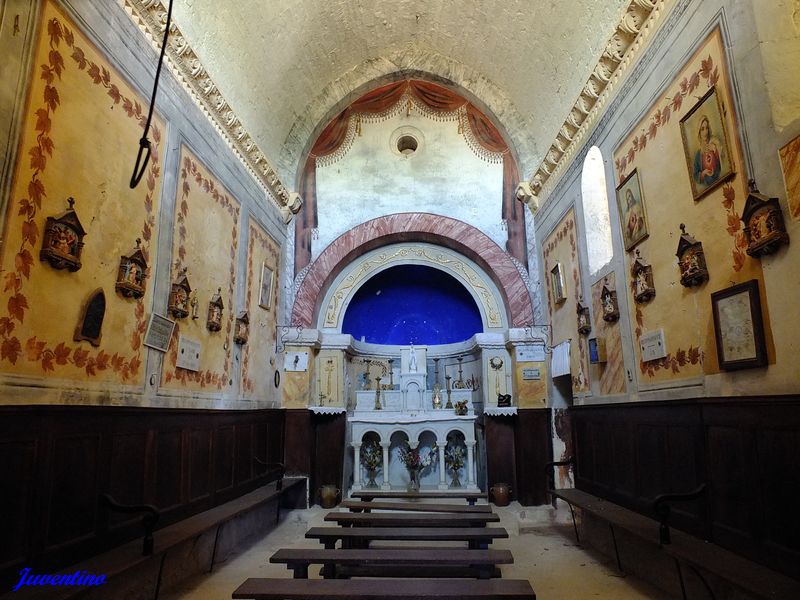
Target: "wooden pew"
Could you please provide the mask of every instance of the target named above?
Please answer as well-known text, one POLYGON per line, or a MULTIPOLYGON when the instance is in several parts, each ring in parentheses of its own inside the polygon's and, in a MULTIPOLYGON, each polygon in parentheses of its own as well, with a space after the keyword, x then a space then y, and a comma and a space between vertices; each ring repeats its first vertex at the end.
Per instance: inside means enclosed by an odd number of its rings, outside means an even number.
POLYGON ((370 527, 482 527, 491 522, 497 522, 501 519, 494 513, 395 513, 371 513, 329 512, 323 519, 327 522, 336 522, 339 526, 350 527, 355 526, 370 527))
POLYGON ((465 527, 451 528, 423 527, 418 528, 408 527, 312 527, 304 536, 309 539, 318 539, 328 549, 334 549, 337 541, 341 539, 343 548, 350 548, 357 547, 368 548, 370 542, 376 540, 405 541, 454 541, 467 542, 470 549, 486 549, 494 539, 509 538, 508 533, 505 528, 492 528, 488 527, 472 528, 465 527))
POLYGON ((535 600, 536 596, 528 580, 491 579, 487 580, 417 579, 400 580, 370 579, 340 580, 336 579, 276 579, 252 578, 247 580, 232 593, 232 599, 255 600, 373 600, 379 598, 385 600, 473 600, 477 599, 516 600, 535 600))
POLYGON ((450 577, 469 577, 487 579, 496 573, 496 564, 513 564, 513 557, 510 550, 474 550, 458 548, 446 548, 444 552, 432 547, 428 548, 354 549, 280 549, 269 558, 271 563, 285 564, 294 572, 294 578, 307 578, 309 564, 322 564, 324 578, 335 578, 342 575, 355 576, 450 577))
POLYGON ((363 490, 355 491, 350 494, 352 498, 357 498, 367 502, 377 499, 404 499, 408 500, 412 499, 429 498, 446 498, 451 499, 462 498, 466 500, 469 505, 475 505, 478 499, 486 500, 487 496, 485 493, 478 491, 477 492, 467 491, 460 492, 427 490, 423 492, 412 492, 389 490, 376 490, 363 490))
POLYGON ((391 511, 395 510, 412 512, 451 513, 491 513, 493 509, 489 504, 446 504, 422 502, 389 502, 373 501, 369 502, 352 500, 345 500, 338 505, 342 508, 347 508, 354 512, 364 512, 368 513, 372 510, 382 510, 391 511))

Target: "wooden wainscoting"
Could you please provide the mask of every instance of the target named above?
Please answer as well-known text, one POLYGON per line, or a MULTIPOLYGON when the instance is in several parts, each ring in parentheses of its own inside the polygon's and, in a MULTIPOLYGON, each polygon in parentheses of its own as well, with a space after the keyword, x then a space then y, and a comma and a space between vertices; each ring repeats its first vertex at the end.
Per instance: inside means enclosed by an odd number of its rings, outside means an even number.
POLYGON ((705 481, 709 490, 705 499, 673 505, 673 526, 711 540, 719 545, 795 578, 800 579, 800 443, 800 397, 765 397, 699 399, 690 401, 571 407, 577 463, 575 487, 653 517, 651 503, 656 494, 688 492, 705 481))
POLYGON ((22 566, 57 569, 142 535, 141 517, 107 512, 98 505, 99 494, 108 493, 123 504, 153 504, 162 511, 158 528, 236 498, 268 482, 268 468, 257 461, 272 463, 283 462, 284 410, 223 411, 84 406, 0 406, 0 579, 16 575, 22 566))

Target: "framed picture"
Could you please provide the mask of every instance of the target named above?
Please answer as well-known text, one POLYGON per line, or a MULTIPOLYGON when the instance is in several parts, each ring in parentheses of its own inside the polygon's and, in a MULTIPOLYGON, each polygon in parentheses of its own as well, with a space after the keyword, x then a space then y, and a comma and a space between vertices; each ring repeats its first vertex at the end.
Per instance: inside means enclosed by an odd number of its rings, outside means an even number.
POLYGON ((649 235, 645 208, 638 170, 634 169, 621 183, 616 190, 617 200, 625 250, 630 251, 649 235))
POLYGON ((557 263, 550 272, 551 278, 551 288, 553 293, 554 301, 557 304, 563 303, 566 299, 566 294, 563 271, 561 264, 557 263))
POLYGON ((707 92, 680 122, 684 151, 694 200, 698 200, 707 193, 722 183, 734 174, 732 157, 723 118, 722 108, 715 86, 707 92))
POLYGON ((273 270, 265 263, 262 267, 261 277, 259 291, 259 305, 261 308, 268 309, 271 307, 271 302, 273 294, 274 276, 273 270))
POLYGON ((167 352, 175 324, 176 322, 156 313, 152 313, 150 319, 143 344, 149 347, 163 352, 167 352))
POLYGON ((767 365, 767 357, 760 302, 758 281, 754 279, 711 294, 717 351, 720 367, 726 370, 760 367, 767 365))

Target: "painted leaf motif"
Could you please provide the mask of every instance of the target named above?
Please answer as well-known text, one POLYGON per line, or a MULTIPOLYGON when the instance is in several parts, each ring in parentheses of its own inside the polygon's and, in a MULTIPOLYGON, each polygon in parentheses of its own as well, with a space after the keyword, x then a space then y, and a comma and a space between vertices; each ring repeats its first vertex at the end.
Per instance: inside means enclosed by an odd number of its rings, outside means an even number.
POLYGON ((49 132, 51 128, 51 122, 48 111, 43 108, 39 108, 36 112, 37 118, 35 130, 40 132, 45 133, 49 132))
POLYGON ((727 225, 726 229, 729 235, 733 236, 737 233, 740 228, 741 224, 739 217, 736 214, 730 213, 727 216, 727 225))
POLYGON ((41 364, 43 371, 47 372, 48 371, 54 371, 53 358, 54 358, 52 352, 47 352, 42 355, 41 360, 41 364))
POLYGON ((48 84, 52 84, 54 80, 54 76, 52 68, 48 65, 42 64, 41 67, 41 71, 40 78, 48 84))
POLYGON ((51 158, 53 154, 54 144, 52 140, 49 136, 42 135, 40 138, 40 144, 43 151, 47 153, 51 158))
POLYGON ((51 41, 51 46, 57 47, 61 38, 63 33, 62 28, 60 23, 57 19, 53 18, 48 23, 48 35, 51 41))
POLYGON ((697 364, 700 359, 700 352, 699 348, 689 346, 688 352, 689 362, 692 364, 697 364))
POLYGON ((41 208, 41 202, 42 198, 46 196, 45 190, 42 182, 38 179, 32 179, 28 186, 28 193, 31 199, 37 208, 41 208))
POLYGON ((57 107, 60 103, 60 99, 56 88, 50 85, 46 85, 43 93, 45 102, 51 111, 55 111, 57 107))
POLYGON ((28 361, 37 362, 41 357, 43 351, 46 344, 43 342, 37 341, 36 336, 35 336, 27 340, 25 348, 28 361))
POLYGON ((60 80, 60 77, 65 65, 61 53, 55 50, 51 50, 49 54, 49 59, 50 65, 60 80))
POLYGON ((676 359, 677 363, 681 366, 685 365, 687 360, 686 353, 684 350, 680 349, 676 352, 676 359))
POLYGON ((44 171, 46 164, 46 158, 43 153, 40 147, 38 145, 29 149, 29 154, 31 158, 30 163, 30 169, 37 171, 44 171))
POLYGON ((662 125, 663 125, 667 124, 670 120, 671 114, 671 109, 669 104, 662 109, 661 116, 662 125))
MULTIPOLYGON (((8 272, 4 277, 6 282, 4 289, 5 292, 12 290, 18 291, 20 284, 19 278, 16 272, 8 272)), ((3 317, 4 319, 7 317, 3 317)))
MULTIPOLYGON (((658 129, 658 125, 654 122, 650 124, 648 131, 648 136, 650 140, 654 139, 656 136, 658 129)), ((660 112, 656 114, 660 114, 660 112)))
POLYGON ((137 357, 133 357, 129 363, 129 367, 131 374, 136 375, 138 372, 141 365, 141 360, 137 357))
POLYGON ((128 117, 132 117, 133 115, 133 108, 130 100, 126 98, 123 99, 122 107, 123 109, 126 113, 128 117))
POLYGON ((28 305, 26 297, 20 293, 16 293, 8 299, 8 313, 18 321, 23 322, 25 309, 27 309, 28 305))
POLYGON ((85 367, 85 371, 87 375, 94 376, 97 374, 95 368, 95 359, 91 357, 87 360, 85 367))
POLYGON ((680 371, 679 365, 677 360, 673 358, 670 362, 671 369, 674 374, 678 374, 680 371))
POLYGON ((71 56, 78 66, 80 70, 84 70, 87 64, 87 61, 83 52, 81 48, 75 47, 71 56))
POLYGON ((92 79, 95 84, 99 84, 101 81, 100 70, 97 64, 91 61, 87 73, 92 79))
POLYGON ((117 86, 113 84, 111 84, 107 93, 114 100, 114 104, 119 104, 121 99, 121 95, 117 86))
POLYGON ((631 148, 628 153, 626 158, 628 163, 633 163, 635 156, 636 151, 632 148, 631 148))
POLYGON ((15 337, 4 339, 0 348, 0 358, 10 360, 8 361, 15 365, 21 350, 21 346, 19 340, 15 337))
POLYGON ((68 27, 64 26, 63 28, 64 38, 65 41, 68 46, 72 47, 74 43, 74 37, 72 32, 68 27))
POLYGON ((111 366, 114 372, 118 372, 121 370, 124 363, 124 359, 116 353, 111 357, 110 362, 111 366))
POLYGON ((645 135, 641 135, 639 141, 640 149, 643 150, 646 148, 647 144, 647 136, 645 135))
POLYGON ((33 258, 30 252, 27 248, 23 248, 15 257, 15 267, 17 272, 23 274, 28 280, 30 277, 30 269, 33 263, 33 258))
POLYGON ((709 87, 716 85, 719 79, 719 73, 718 68, 715 67, 709 78, 709 87))
POLYGON ((88 351, 80 348, 76 348, 73 353, 73 363, 76 367, 81 368, 86 364, 89 353, 88 351))
POLYGON ((53 351, 56 363, 60 365, 66 365, 68 362, 69 356, 71 352, 71 349, 65 346, 64 342, 60 342, 53 351))
POLYGON ((0 335, 5 336, 13 332, 15 327, 15 323, 11 319, 7 317, 2 317, 0 320, 0 335))
POLYGON ((18 216, 25 216, 28 218, 32 218, 35 213, 35 209, 33 205, 27 198, 23 198, 19 202, 20 207, 18 211, 18 216))
POLYGON ((109 85, 110 81, 110 73, 104 65, 102 68, 102 81, 105 85, 109 85))
POLYGON ((691 77, 689 83, 689 92, 693 91, 694 90, 699 86, 700 82, 700 76, 698 73, 694 73, 691 77))
POLYGON ((703 78, 708 78, 710 74, 713 67, 713 61, 711 56, 708 56, 708 58, 701 61, 701 65, 700 74, 703 78))
POLYGON ((738 272, 743 268, 745 260, 745 254, 738 249, 732 250, 733 260, 733 266, 734 270, 738 272))
POLYGON ((680 84, 680 91, 682 95, 687 95, 685 94, 688 92, 689 86, 688 78, 684 77, 680 84))
MULTIPOLYGON (((22 227, 22 235, 24 240, 31 245, 35 245, 38 238, 39 231, 36 222, 31 219, 23 222, 22 227)), ((32 264, 32 257, 31 262, 32 264)), ((29 265, 28 268, 29 271, 29 265)))

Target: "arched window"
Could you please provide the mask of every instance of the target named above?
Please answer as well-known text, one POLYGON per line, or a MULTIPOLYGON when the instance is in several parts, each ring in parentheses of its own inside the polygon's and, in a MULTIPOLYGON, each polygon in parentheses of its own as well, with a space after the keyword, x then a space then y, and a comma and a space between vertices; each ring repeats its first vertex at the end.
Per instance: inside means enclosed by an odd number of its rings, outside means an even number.
POLYGON ((606 190, 606 182, 603 157, 599 148, 594 145, 588 152, 585 159, 582 172, 581 188, 584 220, 586 230, 585 235, 587 246, 589 269, 592 276, 611 260, 613 253, 608 201, 606 190))

